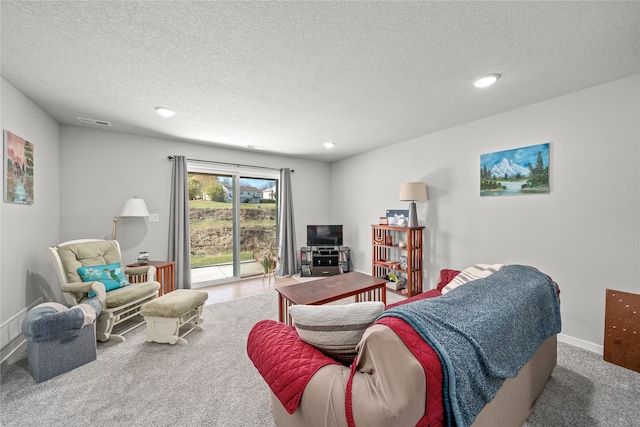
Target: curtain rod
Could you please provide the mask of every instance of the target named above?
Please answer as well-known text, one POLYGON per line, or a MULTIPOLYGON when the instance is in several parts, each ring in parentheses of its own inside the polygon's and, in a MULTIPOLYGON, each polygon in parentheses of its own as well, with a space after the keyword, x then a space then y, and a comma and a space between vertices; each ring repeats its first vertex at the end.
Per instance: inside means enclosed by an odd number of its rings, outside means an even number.
MULTIPOLYGON (((235 163, 222 162, 205 160, 187 158, 186 161, 197 162, 208 163, 224 165, 230 166, 245 167, 270 170, 276 171, 280 171, 280 169, 260 166, 250 165, 235 163)), ((172 155, 166 157, 168 160, 172 160, 174 156, 172 155)), ((289 172, 294 173, 293 169, 289 172)))

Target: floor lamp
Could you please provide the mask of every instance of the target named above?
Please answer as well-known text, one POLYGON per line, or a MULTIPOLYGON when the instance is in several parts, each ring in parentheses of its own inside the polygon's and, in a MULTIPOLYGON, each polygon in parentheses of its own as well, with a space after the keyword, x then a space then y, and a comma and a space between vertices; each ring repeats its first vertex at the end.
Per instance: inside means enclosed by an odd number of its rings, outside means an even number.
POLYGON ((401 184, 400 195, 400 201, 410 201, 409 218, 409 227, 417 227, 418 225, 416 206, 416 201, 426 201, 427 197, 426 184, 423 182, 406 182, 401 184))
POLYGON ((113 225, 112 236, 113 240, 116 240, 117 222, 118 218, 133 217, 148 217, 149 213, 145 203, 143 199, 140 199, 134 196, 134 197, 127 200, 121 211, 120 215, 113 218, 113 225))

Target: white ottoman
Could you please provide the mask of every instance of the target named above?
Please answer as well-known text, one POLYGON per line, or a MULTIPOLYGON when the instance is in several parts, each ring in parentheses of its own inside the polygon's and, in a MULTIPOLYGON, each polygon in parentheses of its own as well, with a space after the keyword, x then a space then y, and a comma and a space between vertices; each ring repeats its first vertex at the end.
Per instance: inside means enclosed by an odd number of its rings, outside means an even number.
POLYGON ((208 298, 208 294, 202 291, 179 289, 154 299, 142 305, 140 314, 144 316, 147 327, 146 342, 187 344, 185 336, 194 330, 203 331, 202 324, 204 320, 202 310, 204 303, 208 298), (182 326, 189 328, 181 333, 182 326))

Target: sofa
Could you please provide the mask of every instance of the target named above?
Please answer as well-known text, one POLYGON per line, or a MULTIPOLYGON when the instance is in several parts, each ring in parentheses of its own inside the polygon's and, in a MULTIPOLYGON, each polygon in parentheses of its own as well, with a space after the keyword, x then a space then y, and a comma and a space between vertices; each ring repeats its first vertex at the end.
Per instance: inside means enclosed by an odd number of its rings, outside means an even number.
MULTIPOLYGON (((556 365, 557 334, 560 330, 559 292, 556 284, 544 274, 527 266, 519 266, 530 278, 516 280, 507 278, 496 285, 487 282, 498 281, 507 273, 475 278, 471 274, 461 279, 467 271, 443 270, 436 288, 396 304, 389 305, 373 324, 366 326, 357 347, 357 356, 351 364, 340 363, 301 338, 296 328, 271 320, 259 321, 250 332, 247 344, 248 355, 269 387, 273 417, 278 426, 434 426, 438 425, 519 426, 523 424, 556 365), (498 358, 523 360, 500 378, 479 378, 477 372, 485 369, 468 369, 469 380, 455 365, 452 369, 450 353, 456 353, 456 349, 443 350, 433 337, 425 337, 422 329, 407 312, 428 313, 439 311, 438 305, 451 315, 453 327, 460 328, 455 312, 469 313, 481 323, 484 316, 488 323, 509 324, 509 332, 488 332, 506 345, 491 343, 488 353, 495 352, 498 358), (487 297, 513 307, 497 309, 498 314, 486 315, 485 310, 476 310, 473 303, 461 304, 469 294, 477 300, 487 289, 502 295, 487 297), (538 304, 527 297, 502 296, 511 292, 504 285, 513 282, 512 288, 535 288, 545 295, 538 304), (461 384, 454 384, 456 377, 460 383, 487 382, 494 389, 475 391, 472 383, 470 389, 477 396, 455 395, 461 384), (510 341, 512 335, 519 335, 520 324, 529 335, 532 328, 546 330, 542 334, 523 339, 517 346, 510 341), (444 289, 456 279, 463 283, 443 294, 444 289), (519 310, 529 311, 534 321, 518 315, 519 310), (529 286, 531 276, 539 284, 529 286)), ((447 315, 437 323, 450 323, 447 315)))

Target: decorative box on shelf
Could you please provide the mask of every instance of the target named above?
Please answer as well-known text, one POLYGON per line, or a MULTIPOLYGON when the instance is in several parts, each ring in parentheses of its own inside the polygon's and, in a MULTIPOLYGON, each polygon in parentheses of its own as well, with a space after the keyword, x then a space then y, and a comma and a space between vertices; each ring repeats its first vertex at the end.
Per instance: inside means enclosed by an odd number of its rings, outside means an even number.
POLYGON ((395 291, 399 291, 402 289, 406 288, 406 282, 403 278, 399 278, 399 280, 397 281, 391 281, 387 282, 386 286, 387 288, 395 291))

